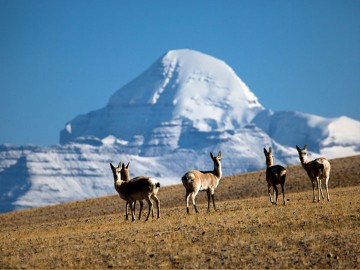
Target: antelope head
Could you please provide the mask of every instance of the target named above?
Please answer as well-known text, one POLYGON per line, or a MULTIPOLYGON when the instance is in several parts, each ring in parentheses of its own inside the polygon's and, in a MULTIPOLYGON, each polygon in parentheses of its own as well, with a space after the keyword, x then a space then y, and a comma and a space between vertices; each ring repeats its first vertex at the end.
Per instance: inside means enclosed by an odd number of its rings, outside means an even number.
POLYGON ((121 180, 121 168, 122 164, 120 161, 117 167, 115 167, 111 162, 110 165, 111 169, 113 173, 114 179, 115 182, 119 180, 121 180))
POLYGON ((220 150, 217 156, 215 156, 211 153, 213 152, 210 152, 210 156, 214 163, 215 168, 219 168, 221 165, 222 152, 220 150))
POLYGON ((273 160, 272 149, 273 148, 269 147, 269 151, 266 150, 266 148, 264 148, 264 152, 266 159, 266 164, 268 167, 273 165, 273 160))
POLYGON ((299 148, 296 144, 296 148, 298 152, 301 163, 306 163, 307 161, 307 145, 305 145, 303 149, 299 148))

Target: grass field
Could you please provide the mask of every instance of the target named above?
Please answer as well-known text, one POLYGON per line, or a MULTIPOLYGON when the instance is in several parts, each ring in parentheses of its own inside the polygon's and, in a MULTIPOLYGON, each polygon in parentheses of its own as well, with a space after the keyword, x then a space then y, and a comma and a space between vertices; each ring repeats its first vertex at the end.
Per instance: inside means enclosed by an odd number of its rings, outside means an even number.
POLYGON ((184 199, 185 192, 183 186, 179 185, 161 188, 159 194, 162 205, 162 218, 144 222, 145 211, 142 220, 132 224, 124 219, 124 203, 116 195, 29 210, 0 214, 0 268, 251 268, 358 268, 360 255, 360 156, 331 160, 332 168, 330 180, 330 202, 312 203, 312 191, 310 182, 301 166, 289 166, 286 186, 288 202, 286 206, 274 206, 269 203, 264 171, 225 177, 220 183, 216 196, 219 211, 206 212, 205 194, 199 194, 198 201, 199 214, 186 214, 184 199))

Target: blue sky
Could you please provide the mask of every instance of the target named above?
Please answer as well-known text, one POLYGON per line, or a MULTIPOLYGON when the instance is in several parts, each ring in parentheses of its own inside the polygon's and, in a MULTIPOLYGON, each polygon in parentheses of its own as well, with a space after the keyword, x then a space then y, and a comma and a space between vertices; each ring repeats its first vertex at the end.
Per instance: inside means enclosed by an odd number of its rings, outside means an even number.
POLYGON ((69 120, 80 114, 104 107, 113 93, 140 74, 156 60, 169 50, 187 48, 203 52, 225 61, 251 89, 265 107, 275 111, 282 110, 300 111, 328 117, 348 116, 360 121, 360 0, 290 1, 252 0, 186 1, 153 1, 35 0, 0 0, 0 143, 51 145, 58 143, 59 132, 69 120))

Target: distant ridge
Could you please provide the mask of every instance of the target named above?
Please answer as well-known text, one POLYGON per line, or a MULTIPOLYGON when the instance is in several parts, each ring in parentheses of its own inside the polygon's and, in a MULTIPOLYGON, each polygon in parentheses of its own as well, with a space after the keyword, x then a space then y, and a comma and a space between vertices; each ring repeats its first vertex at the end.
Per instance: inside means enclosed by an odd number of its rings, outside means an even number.
POLYGON ((324 156, 334 158, 360 154, 360 122, 344 116, 332 119, 300 112, 274 112, 262 106, 255 95, 225 62, 197 51, 184 49, 168 51, 139 76, 114 93, 105 107, 80 115, 67 123, 60 133, 60 144, 49 147, 0 145, 0 212, 47 205, 76 200, 114 194, 113 180, 109 166, 110 162, 131 162, 131 176, 146 175, 157 178, 163 186, 180 183, 181 175, 190 169, 207 170, 213 167, 208 153, 221 150, 223 154, 222 166, 224 176, 253 171, 265 168, 263 147, 272 146, 275 163, 283 165, 296 164, 300 163, 294 145, 302 146, 306 143, 311 151, 310 157, 324 156))

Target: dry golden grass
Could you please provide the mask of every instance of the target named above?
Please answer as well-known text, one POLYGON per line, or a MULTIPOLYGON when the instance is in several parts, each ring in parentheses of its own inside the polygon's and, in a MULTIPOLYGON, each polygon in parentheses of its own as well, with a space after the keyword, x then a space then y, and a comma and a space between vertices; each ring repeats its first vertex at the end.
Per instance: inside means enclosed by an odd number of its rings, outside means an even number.
POLYGON ((227 177, 221 181, 217 194, 219 211, 207 213, 204 194, 199 194, 198 198, 199 214, 186 215, 184 200, 184 188, 180 185, 161 188, 162 216, 160 220, 142 221, 132 224, 124 220, 124 203, 116 196, 112 196, 35 209, 14 212, 0 215, 0 268, 311 268, 359 268, 360 249, 360 156, 343 159, 332 160, 332 172, 330 180, 330 202, 312 203, 312 192, 310 183, 301 167, 295 166, 288 167, 289 175, 286 186, 288 202, 286 206, 274 206, 270 204, 267 197, 264 171, 227 177))

